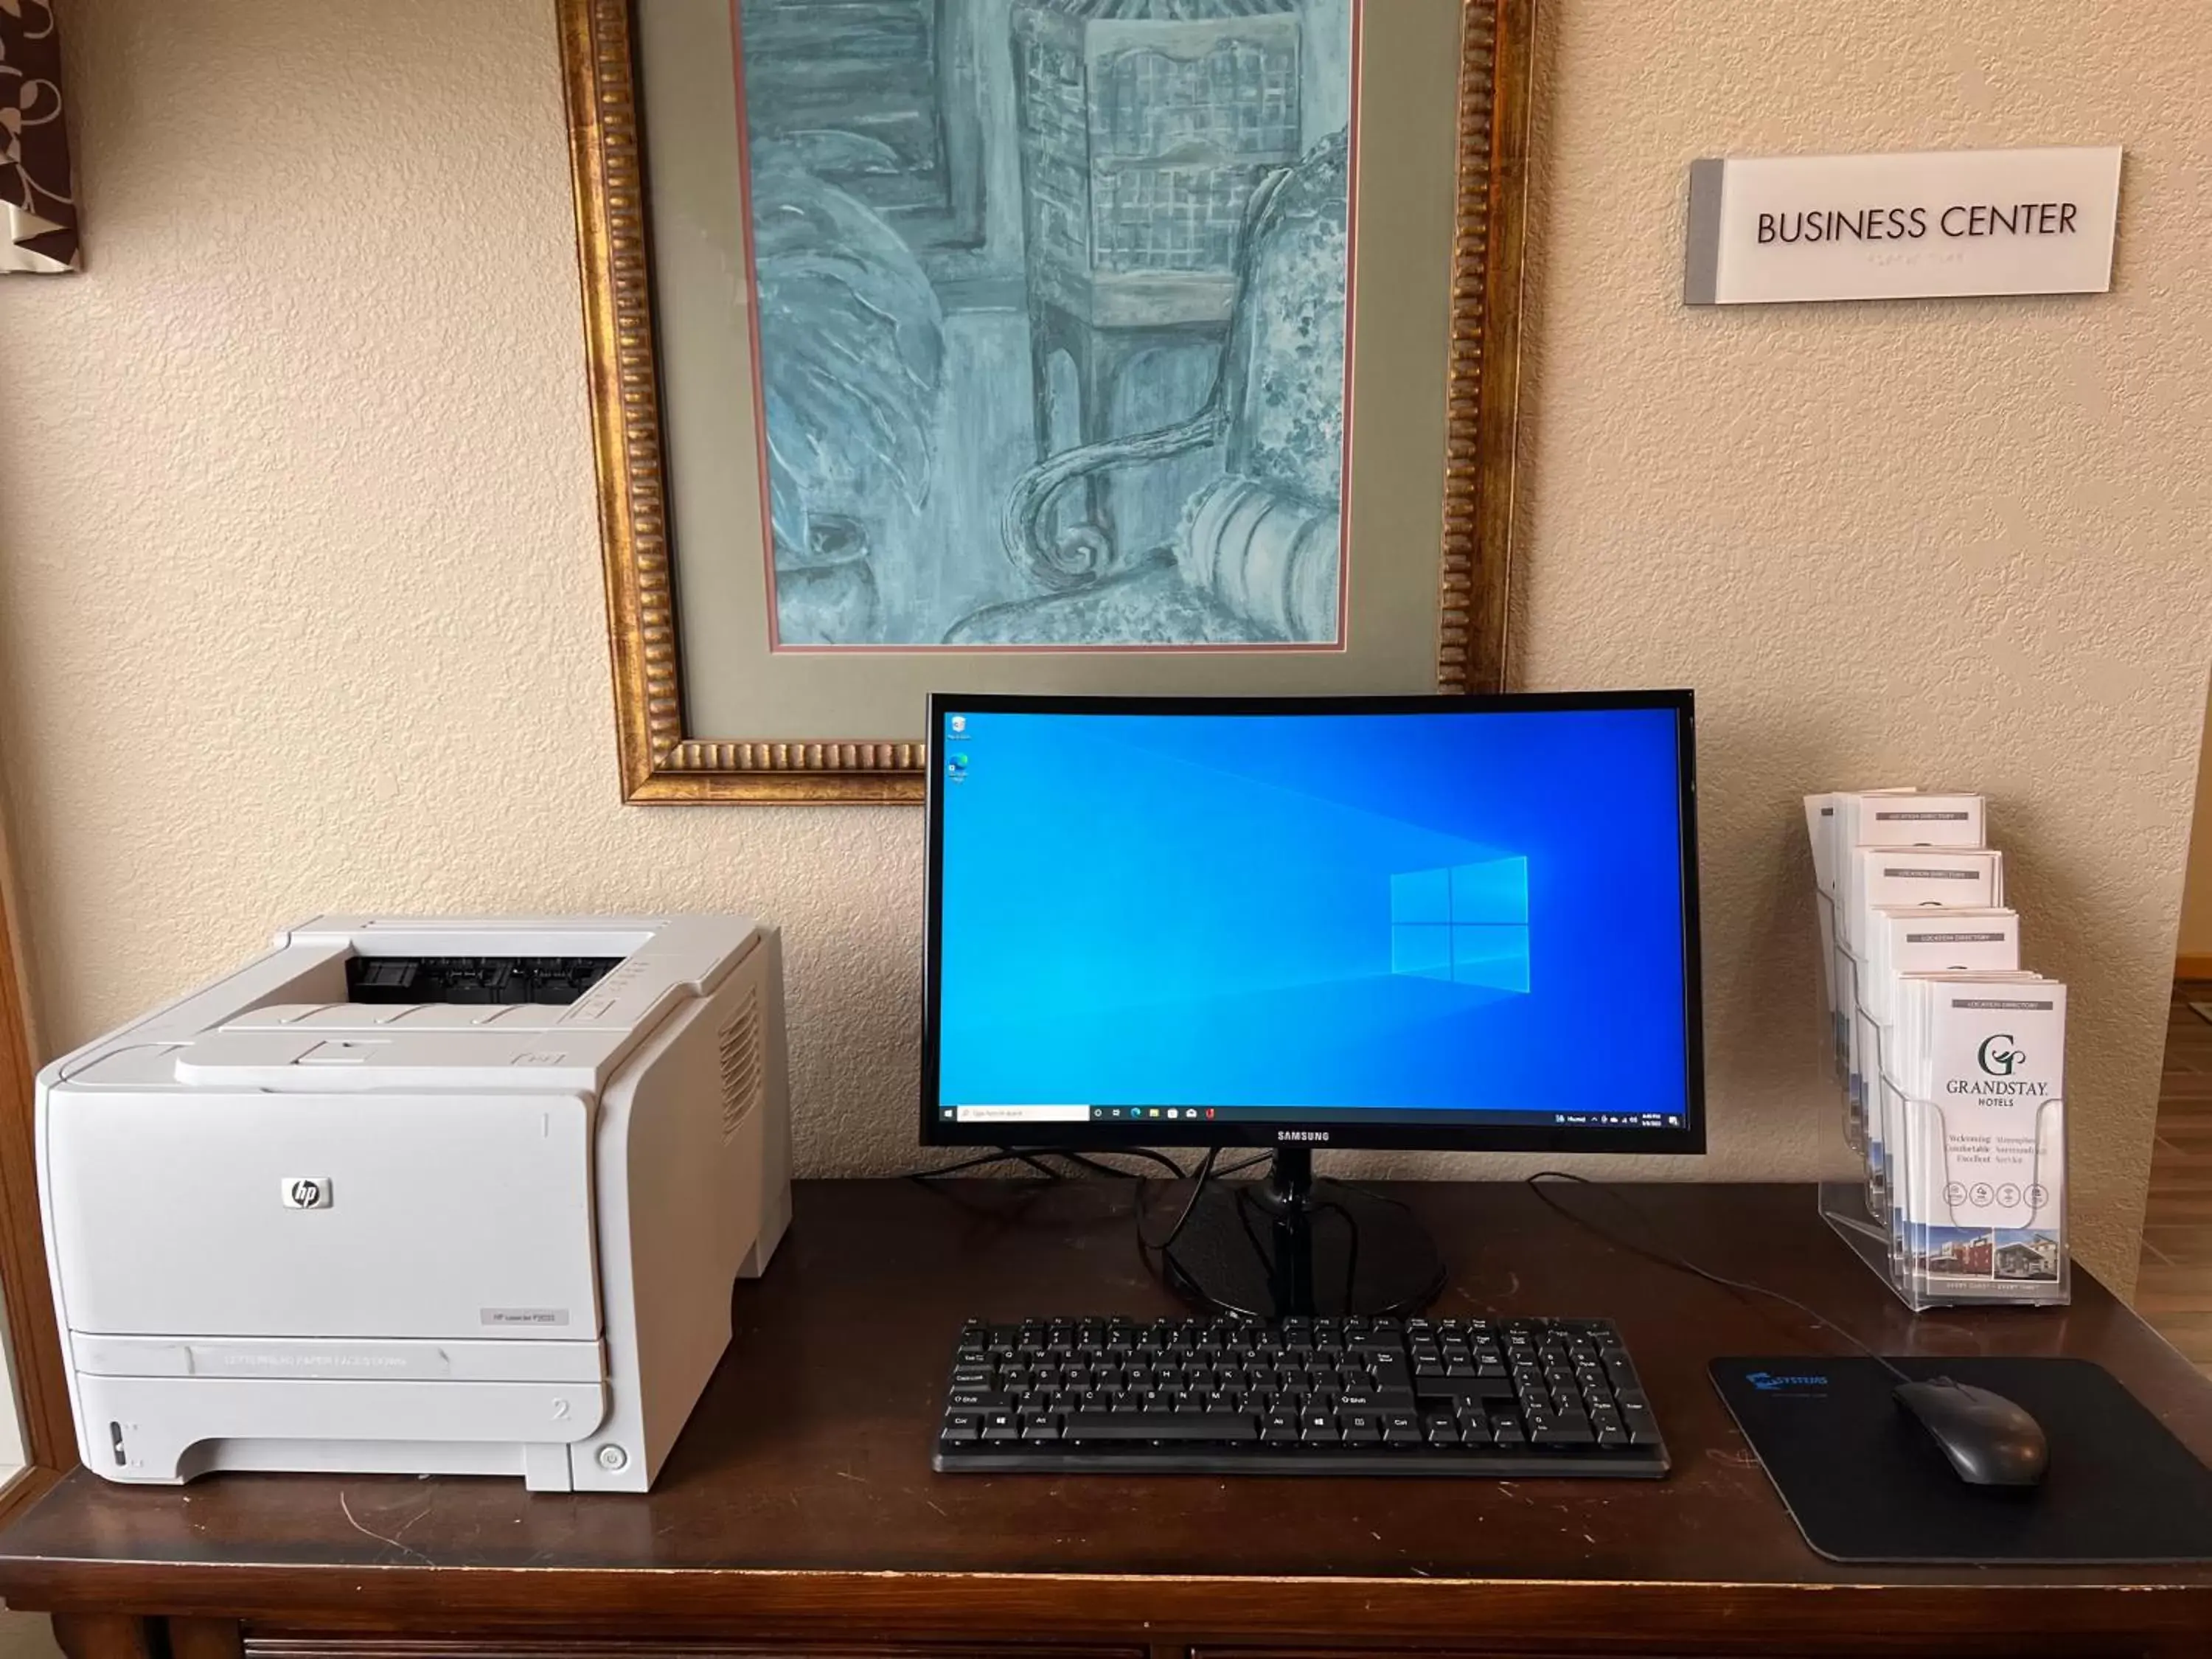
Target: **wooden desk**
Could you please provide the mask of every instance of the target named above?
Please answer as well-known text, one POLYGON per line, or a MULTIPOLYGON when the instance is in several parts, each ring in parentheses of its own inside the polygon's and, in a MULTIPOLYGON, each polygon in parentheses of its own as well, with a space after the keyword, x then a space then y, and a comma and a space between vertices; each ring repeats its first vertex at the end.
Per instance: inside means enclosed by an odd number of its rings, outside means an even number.
MULTIPOLYGON (((1403 1185, 1452 1264, 1442 1313, 1610 1315, 1626 1329, 1677 1462, 1666 1482, 937 1477, 927 1462, 952 1335, 962 1316, 1170 1311, 1133 1249, 1126 1185, 805 1183, 793 1233, 766 1279, 738 1289, 734 1347, 651 1497, 527 1495, 515 1480, 226 1475, 181 1490, 115 1487, 79 1470, 0 1537, 0 1594, 15 1607, 56 1611, 76 1659, 320 1659, 657 1650, 680 1642, 750 1655, 1285 1659, 1388 1653, 2191 1653, 2212 1648, 2212 1568, 2078 1571, 1840 1568, 1806 1549, 1704 1374, 1716 1353, 1830 1350, 1833 1341, 1779 1304, 1742 1298, 1615 1248, 1559 1218, 1520 1186, 1403 1185)), ((2081 1354, 2106 1364, 2201 1455, 2212 1454, 2212 1386, 2085 1274, 2071 1310, 1907 1315, 1825 1229, 1805 1188, 1638 1188, 1635 1199, 1672 1249, 1792 1291, 1893 1351, 2081 1354)), ((1624 1221, 1601 1192, 1565 1188, 1557 1196, 1618 1228, 1624 1221)))

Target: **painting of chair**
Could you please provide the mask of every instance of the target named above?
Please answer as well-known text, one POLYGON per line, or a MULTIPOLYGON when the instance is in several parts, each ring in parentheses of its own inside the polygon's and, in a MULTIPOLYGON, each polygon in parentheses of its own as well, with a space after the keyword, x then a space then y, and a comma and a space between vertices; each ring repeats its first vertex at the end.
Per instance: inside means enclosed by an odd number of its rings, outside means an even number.
POLYGON ((1088 443, 1043 459, 1014 484, 1001 519, 1006 554, 1042 595, 987 608, 956 626, 947 642, 969 645, 1014 641, 1076 643, 1151 629, 1147 642, 1226 644, 1336 641, 1342 629, 1342 495, 1346 346, 1342 312, 1349 239, 1348 143, 1339 133, 1264 182, 1252 198, 1237 258, 1236 301, 1212 394, 1193 418, 1154 430, 1088 443), (1100 479, 1118 472, 1138 477, 1170 459, 1203 450, 1218 453, 1220 473, 1182 502, 1179 527, 1170 545, 1129 546, 1093 514, 1059 519, 1064 497, 1080 493, 1093 500, 1100 479))

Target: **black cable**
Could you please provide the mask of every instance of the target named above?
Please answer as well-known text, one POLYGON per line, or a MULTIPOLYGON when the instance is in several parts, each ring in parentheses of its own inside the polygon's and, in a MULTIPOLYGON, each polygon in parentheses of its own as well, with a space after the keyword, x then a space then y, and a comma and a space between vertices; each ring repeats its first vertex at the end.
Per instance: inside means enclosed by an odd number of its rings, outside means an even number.
MULTIPOLYGON (((1147 1177, 1100 1163, 1099 1159, 1110 1157, 1127 1157, 1145 1159, 1167 1169, 1177 1181, 1191 1179, 1191 1173, 1172 1158, 1150 1148, 1119 1147, 1084 1153, 1061 1149, 1050 1149, 1047 1155, 1061 1158, 1083 1167, 1115 1177, 1144 1179, 1147 1177)), ((1221 1180, 1272 1161, 1273 1152, 1261 1152, 1237 1164, 1214 1170, 1213 1179, 1221 1180)))
POLYGON ((1145 1231, 1141 1187, 1139 1192, 1137 1216, 1137 1235, 1140 1253, 1161 1253, 1170 1248, 1188 1223, 1206 1186, 1213 1176, 1215 1164, 1221 1149, 1217 1146, 1209 1149, 1191 1182, 1191 1190, 1181 1212, 1165 1237, 1157 1241, 1147 1238, 1145 1231))
POLYGON ((1085 1154, 1064 1149, 1040 1149, 1039 1156, 1059 1158, 1097 1175, 1124 1180, 1142 1180, 1140 1173, 1109 1165, 1085 1154))
MULTIPOLYGON (((1174 1159, 1152 1149, 1134 1147, 1104 1149, 1089 1153, 1062 1148, 1004 1146, 985 1154, 934 1168, 906 1172, 904 1179, 924 1182, 962 1172, 1012 1162, 1024 1163, 1046 1180, 1060 1181, 1067 1176, 1039 1163, 1040 1158, 1058 1158, 1095 1173, 1120 1179, 1144 1180, 1144 1175, 1103 1163, 1102 1158, 1119 1157, 1141 1158, 1164 1168, 1176 1181, 1189 1180, 1191 1174, 1174 1159)), ((1237 1164, 1214 1170, 1214 1179, 1224 1179, 1270 1162, 1273 1153, 1263 1152, 1237 1164)))
POLYGON ((1615 1189, 1565 1171, 1542 1170, 1528 1176, 1526 1185, 1551 1210, 1618 1247, 1735 1292, 1763 1296, 1787 1304, 1875 1361, 1903 1383, 1915 1381, 1887 1358, 1840 1325, 1792 1296, 1770 1287, 1717 1273, 1686 1258, 1625 1238, 1554 1200, 1540 1186, 1546 1181, 1571 1182, 1603 1191, 1635 1218, 1639 1226, 1650 1231, 1650 1221, 1632 1202, 1615 1189))
POLYGON ((1126 1157, 1144 1159, 1166 1168, 1178 1180, 1189 1179, 1189 1172, 1171 1158, 1152 1149, 1139 1147, 1119 1147, 1087 1153, 1054 1148, 1049 1155, 1062 1158, 1082 1167, 1115 1177, 1142 1180, 1146 1177, 1134 1172, 1118 1169, 1097 1160, 1106 1157, 1126 1157))
POLYGON ((1405 1201, 1376 1190, 1371 1186, 1338 1176, 1323 1177, 1332 1184, 1346 1188, 1374 1201, 1411 1214, 1413 1206, 1405 1201))
POLYGON ((932 1169, 908 1172, 904 1178, 918 1183, 927 1182, 967 1170, 1011 1163, 1022 1163, 1047 1182, 1058 1182, 1066 1179, 1061 1173, 1039 1162, 1035 1150, 1001 1147, 991 1152, 932 1169))

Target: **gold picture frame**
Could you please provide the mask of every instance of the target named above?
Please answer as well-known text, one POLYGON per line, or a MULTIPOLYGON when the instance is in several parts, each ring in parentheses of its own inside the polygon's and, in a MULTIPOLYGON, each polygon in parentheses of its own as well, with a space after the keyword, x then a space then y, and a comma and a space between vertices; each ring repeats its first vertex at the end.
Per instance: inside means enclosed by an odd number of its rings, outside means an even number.
MULTIPOLYGON (((921 740, 708 737, 688 729, 660 362, 635 0, 556 0, 574 182, 602 544, 623 799, 638 803, 920 803, 927 750, 921 740)), ((1442 694, 1497 690, 1504 684, 1510 579, 1533 0, 1458 0, 1456 199, 1450 239, 1449 358, 1443 374, 1442 515, 1437 529, 1434 690, 1442 694)))

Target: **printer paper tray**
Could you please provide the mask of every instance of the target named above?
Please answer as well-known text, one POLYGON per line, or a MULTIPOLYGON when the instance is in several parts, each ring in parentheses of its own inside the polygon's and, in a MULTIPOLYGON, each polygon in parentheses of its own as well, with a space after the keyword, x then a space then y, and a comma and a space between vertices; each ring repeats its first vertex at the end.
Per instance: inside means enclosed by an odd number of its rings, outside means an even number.
POLYGON ((590 1437, 605 1419, 606 1391, 603 1383, 266 1378, 242 1379, 219 1376, 121 1377, 81 1375, 77 1380, 82 1455, 94 1471, 112 1480, 172 1483, 222 1468, 320 1468, 348 1467, 329 1455, 331 1449, 388 1443, 514 1448, 511 1473, 524 1473, 526 1449, 542 1447, 566 1479, 566 1446, 590 1437))
POLYGON ((70 1340, 76 1369, 87 1375, 122 1377, 545 1382, 599 1382, 605 1374, 601 1345, 596 1340, 328 1340, 95 1335, 72 1332, 70 1340))

